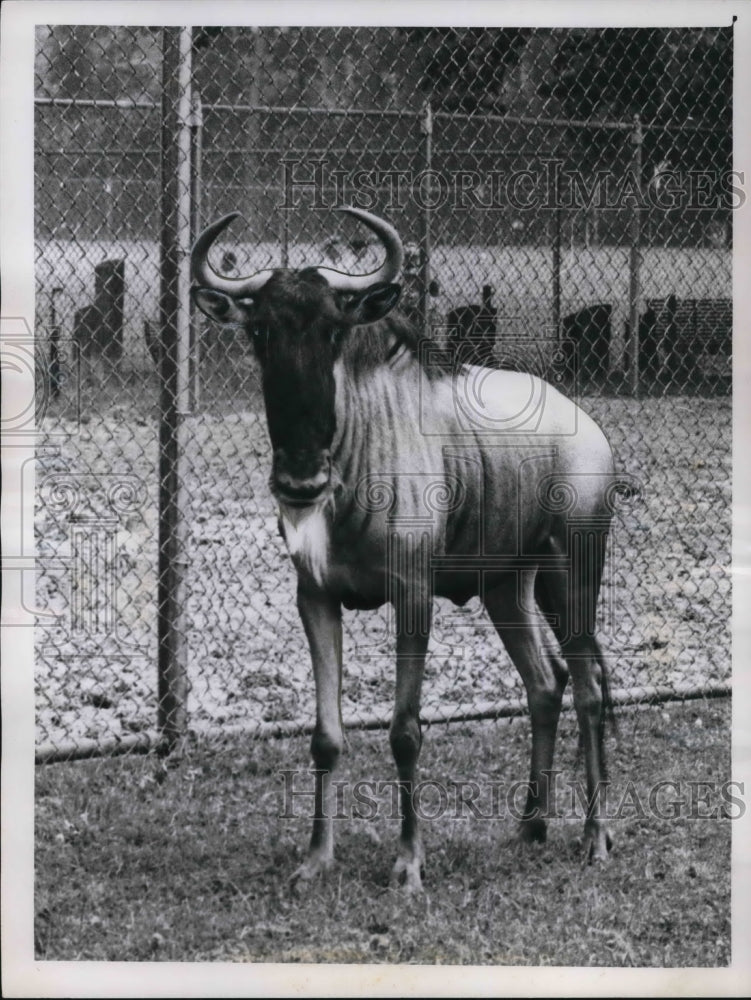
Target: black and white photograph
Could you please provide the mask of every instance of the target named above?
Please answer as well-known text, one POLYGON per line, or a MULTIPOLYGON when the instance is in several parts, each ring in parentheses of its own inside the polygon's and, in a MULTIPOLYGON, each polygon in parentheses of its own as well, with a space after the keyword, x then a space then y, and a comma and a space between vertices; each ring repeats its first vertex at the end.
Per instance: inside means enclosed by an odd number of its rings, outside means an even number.
POLYGON ((748 917, 748 631, 740 596, 748 591, 747 381, 749 160, 739 80, 748 79, 751 7, 726 4, 290 4, 8 3, 3 12, 3 719, 3 944, 6 996, 205 995, 743 995, 749 990, 748 917))

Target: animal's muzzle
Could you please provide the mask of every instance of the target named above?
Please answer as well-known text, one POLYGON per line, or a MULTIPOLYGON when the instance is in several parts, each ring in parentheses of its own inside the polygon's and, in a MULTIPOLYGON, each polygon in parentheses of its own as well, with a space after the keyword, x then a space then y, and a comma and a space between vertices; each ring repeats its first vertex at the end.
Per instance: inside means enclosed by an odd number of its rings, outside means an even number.
POLYGON ((302 454, 290 455, 281 447, 274 452, 271 480, 272 489, 277 498, 287 503, 302 505, 315 503, 327 489, 331 480, 331 462, 328 450, 312 454, 302 454))

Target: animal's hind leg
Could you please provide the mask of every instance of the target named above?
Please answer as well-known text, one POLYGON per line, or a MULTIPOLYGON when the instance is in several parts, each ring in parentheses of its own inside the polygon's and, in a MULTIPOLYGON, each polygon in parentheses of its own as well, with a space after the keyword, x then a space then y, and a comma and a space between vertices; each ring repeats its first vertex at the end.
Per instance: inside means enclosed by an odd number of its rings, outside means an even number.
MULTIPOLYGON (((558 620, 555 631, 571 676, 575 708, 585 760, 588 801, 584 835, 584 845, 590 861, 606 861, 613 842, 605 824, 603 790, 607 776, 604 745, 604 692, 606 688, 603 659, 595 635, 595 612, 602 571, 605 531, 597 526, 591 526, 578 533, 572 531, 568 540, 570 567, 568 571, 552 571, 545 574, 545 609, 555 614, 558 620)), ((553 551, 559 547, 553 542, 553 551)))
MULTIPOLYGON (((538 570, 535 580, 534 592, 536 603, 545 616, 557 642, 560 644, 562 633, 561 629, 562 623, 556 609, 554 598, 554 590, 553 581, 548 582, 548 571, 538 570)), ((543 637, 543 651, 563 691, 565 689, 569 676, 568 666, 559 649, 547 641, 547 637, 543 637)))
POLYGON ((521 826, 521 837, 527 841, 545 841, 547 832, 547 818, 550 814, 550 775, 553 766, 554 748, 563 692, 567 677, 565 664, 544 647, 541 628, 534 606, 534 575, 524 572, 517 583, 516 576, 485 594, 484 604, 525 685, 530 712, 532 732, 532 748, 528 794, 521 826))

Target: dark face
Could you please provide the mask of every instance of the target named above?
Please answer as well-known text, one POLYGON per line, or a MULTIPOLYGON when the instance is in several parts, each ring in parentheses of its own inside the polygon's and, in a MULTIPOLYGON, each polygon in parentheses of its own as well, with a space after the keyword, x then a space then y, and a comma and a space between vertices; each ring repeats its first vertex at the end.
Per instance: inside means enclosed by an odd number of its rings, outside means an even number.
POLYGON ((329 486, 331 474, 330 449, 335 430, 335 398, 334 361, 346 328, 325 281, 314 273, 276 272, 262 290, 249 332, 262 369, 264 399, 273 454, 271 484, 278 499, 293 503, 310 503, 319 498, 329 486))
POLYGON ((373 321, 386 314, 399 297, 398 285, 376 285, 361 294, 343 297, 332 291, 324 278, 311 269, 302 271, 275 271, 261 290, 250 299, 233 299, 225 294, 201 288, 193 288, 194 300, 207 315, 223 322, 242 323, 250 337, 262 369, 264 399, 273 455, 271 486, 279 501, 303 506, 315 502, 327 494, 331 486, 331 446, 336 428, 334 365, 344 338, 352 326, 373 321))

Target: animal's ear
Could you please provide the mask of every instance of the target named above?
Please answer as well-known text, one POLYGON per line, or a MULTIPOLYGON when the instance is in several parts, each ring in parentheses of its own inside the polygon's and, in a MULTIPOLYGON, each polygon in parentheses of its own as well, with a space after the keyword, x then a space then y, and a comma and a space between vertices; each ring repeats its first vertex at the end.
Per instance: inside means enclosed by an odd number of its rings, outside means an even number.
POLYGON ((254 305, 253 298, 236 299, 224 293, 202 287, 194 286, 191 290, 191 295, 196 306, 209 318, 224 324, 246 324, 251 320, 254 305))
POLYGON ((368 287, 365 291, 346 296, 340 306, 342 312, 351 325, 364 325, 372 323, 384 317, 394 308, 398 301, 401 293, 401 286, 393 283, 378 283, 368 287))

